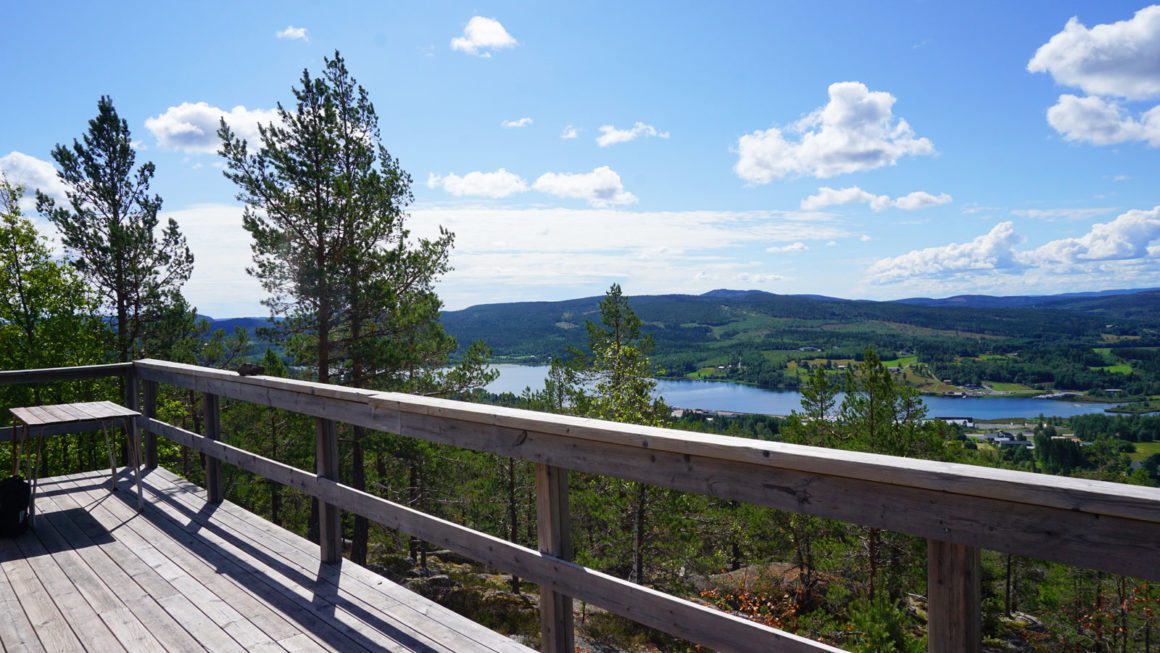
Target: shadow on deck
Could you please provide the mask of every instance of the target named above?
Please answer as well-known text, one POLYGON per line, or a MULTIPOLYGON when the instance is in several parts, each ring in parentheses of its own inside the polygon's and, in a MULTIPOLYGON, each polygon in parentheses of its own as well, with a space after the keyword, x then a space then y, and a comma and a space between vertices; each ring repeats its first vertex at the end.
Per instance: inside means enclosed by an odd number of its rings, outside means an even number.
POLYGON ((129 478, 122 475, 117 493, 109 493, 107 471, 44 479, 38 491, 36 529, 18 538, 0 540, 0 643, 6 651, 159 650, 183 651, 300 650, 379 651, 526 651, 530 650, 349 561, 333 566, 320 564, 318 546, 228 502, 209 504, 202 490, 159 468, 145 475, 146 507, 139 515, 129 478))

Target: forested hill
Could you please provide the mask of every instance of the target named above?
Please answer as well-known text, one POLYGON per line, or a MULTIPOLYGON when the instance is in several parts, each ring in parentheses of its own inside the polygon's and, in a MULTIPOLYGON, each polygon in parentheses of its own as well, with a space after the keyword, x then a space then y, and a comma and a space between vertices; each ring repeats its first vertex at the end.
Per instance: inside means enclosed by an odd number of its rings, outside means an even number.
POLYGON ((899 299, 896 303, 930 306, 952 306, 982 308, 1052 308, 1112 315, 1121 319, 1127 317, 1155 315, 1156 308, 1160 308, 1160 288, 1143 289, 1124 289, 1052 295, 1026 296, 961 295, 938 299, 924 298, 899 299))
MULTIPOLYGON (((966 296, 943 299, 914 299, 886 302, 841 299, 812 295, 780 295, 757 291, 717 290, 700 295, 663 295, 631 297, 631 304, 655 339, 657 355, 668 358, 677 353, 752 347, 763 350, 794 350, 805 348, 858 352, 868 345, 889 351, 950 348, 964 351, 1017 351, 1030 346, 1089 345, 1125 337, 1140 345, 1155 338, 1160 321, 1160 290, 1152 290, 1031 297, 966 296)), ((558 356, 570 345, 581 346, 585 341, 585 321, 597 321, 598 296, 555 302, 528 302, 481 305, 442 314, 445 328, 463 344, 479 339, 488 343, 497 357, 508 358, 558 356)))

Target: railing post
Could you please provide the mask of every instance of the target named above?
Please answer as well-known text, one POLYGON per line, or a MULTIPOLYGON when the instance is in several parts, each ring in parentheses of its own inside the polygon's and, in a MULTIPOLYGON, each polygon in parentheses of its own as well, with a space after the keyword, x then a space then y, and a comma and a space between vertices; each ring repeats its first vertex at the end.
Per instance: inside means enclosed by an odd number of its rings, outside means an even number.
MULTIPOLYGON (((139 419, 135 418, 126 420, 128 453, 129 463, 133 466, 134 476, 138 497, 138 511, 143 510, 143 494, 141 482, 141 441, 142 431, 139 419)), ((130 367, 128 372, 125 376, 126 408, 135 411, 140 411, 140 403, 138 377, 130 367)))
MULTIPOLYGON (((224 499, 221 472, 221 463, 219 459, 207 455, 205 458, 206 462, 206 480, 208 499, 209 503, 219 503, 224 499)), ((220 429, 220 401, 218 395, 207 393, 204 396, 204 417, 206 437, 211 440, 219 440, 221 436, 220 429)))
MULTIPOLYGON (((157 406, 157 393, 158 385, 155 381, 145 380, 143 384, 143 401, 142 412, 146 419, 156 418, 157 406)), ((158 466, 157 451, 157 435, 147 429, 143 429, 144 463, 146 469, 154 469, 158 466)))
MULTIPOLYGON (((536 464, 536 499, 539 552, 564 559, 571 559, 573 554, 572 548, 568 493, 568 473, 566 469, 544 464, 536 464)), ((540 592, 540 610, 541 652, 546 653, 571 653, 575 650, 573 630, 573 599, 541 585, 540 592)))
MULTIPOLYGON (((316 421, 316 472, 318 477, 339 481, 339 461, 336 422, 318 417, 316 421)), ((319 532, 320 558, 323 563, 334 564, 341 561, 342 555, 340 512, 336 506, 319 501, 319 532)))
MULTIPOLYGON (((132 410, 138 410, 139 403, 137 377, 131 367, 122 373, 121 377, 122 381, 124 406, 132 410)), ((129 467, 132 463, 130 448, 133 444, 133 438, 140 433, 134 430, 137 426, 135 421, 131 424, 126 422, 124 426, 126 439, 120 447, 121 461, 122 466, 129 467)))
POLYGON ((981 591, 980 550, 976 547, 928 539, 928 590, 927 603, 928 625, 928 650, 932 653, 979 653, 981 649, 981 591))

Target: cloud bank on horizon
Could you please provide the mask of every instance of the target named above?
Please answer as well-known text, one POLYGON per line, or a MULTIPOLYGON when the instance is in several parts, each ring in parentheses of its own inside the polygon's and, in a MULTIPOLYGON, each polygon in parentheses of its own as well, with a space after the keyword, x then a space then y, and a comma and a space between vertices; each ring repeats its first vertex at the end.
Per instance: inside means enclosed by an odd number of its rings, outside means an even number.
MULTIPOLYGON (((256 141, 259 126, 279 122, 275 105, 302 66, 314 70, 336 47, 327 34, 344 33, 357 54, 346 58, 384 117, 384 142, 417 177, 412 215, 416 235, 445 224, 458 234, 450 273, 439 288, 449 305, 597 293, 615 280, 634 293, 706 290, 746 284, 774 292, 883 297, 968 292, 1048 292, 1130 285, 1160 286, 1160 123, 1160 5, 1090 7, 1053 6, 1050 17, 1023 15, 1009 42, 992 44, 997 56, 976 68, 947 64, 961 30, 938 31, 932 19, 919 56, 912 48, 870 55, 836 38, 823 48, 807 21, 772 40, 754 30, 755 12, 775 15, 786 8, 732 8, 716 17, 731 27, 661 57, 655 38, 631 25, 676 29, 643 8, 624 8, 619 27, 573 15, 553 21, 502 6, 457 20, 414 8, 393 38, 415 33, 387 59, 357 45, 362 26, 310 11, 266 26, 263 40, 222 42, 238 70, 207 85, 174 74, 163 91, 146 77, 117 85, 119 110, 130 116, 140 160, 157 160, 159 173, 175 180, 163 195, 189 236, 199 262, 189 289, 192 302, 216 314, 254 313, 261 293, 243 277, 250 252, 232 190, 213 167, 221 120, 245 140, 256 141), (755 61, 784 61, 791 54, 801 75, 755 65, 755 61), (985 93, 1002 78, 1003 107, 985 93)), ((0 171, 10 181, 63 198, 48 151, 84 131, 83 120, 50 119, 36 138, 17 128, 0 138, 0 171)), ((860 34, 873 11, 826 28, 860 34)), ((192 49, 184 70, 200 70, 211 51, 192 49)), ((85 114, 93 98, 69 96, 70 113, 85 114)), ((884 28, 894 42, 908 39, 893 25, 884 28)), ((29 195, 20 207, 35 210, 29 195)))

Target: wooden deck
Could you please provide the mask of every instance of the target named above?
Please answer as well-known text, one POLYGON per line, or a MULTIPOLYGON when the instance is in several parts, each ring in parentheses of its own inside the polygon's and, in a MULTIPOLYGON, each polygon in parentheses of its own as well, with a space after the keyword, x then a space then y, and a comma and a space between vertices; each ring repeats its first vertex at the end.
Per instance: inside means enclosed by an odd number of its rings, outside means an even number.
POLYGON ((527 651, 531 650, 350 562, 337 566, 319 564, 319 547, 230 503, 207 504, 204 491, 158 467, 145 475, 146 506, 137 514, 130 476, 122 473, 117 493, 108 492, 108 472, 97 471, 42 480, 37 499, 37 530, 15 539, 0 539, 0 643, 5 651, 168 651, 315 650, 360 651, 527 651))

